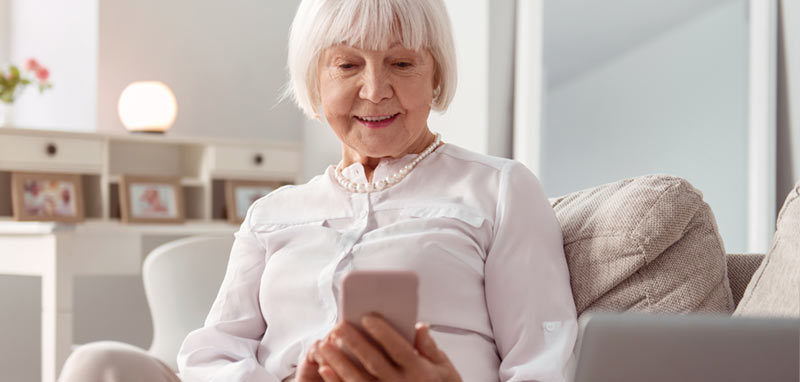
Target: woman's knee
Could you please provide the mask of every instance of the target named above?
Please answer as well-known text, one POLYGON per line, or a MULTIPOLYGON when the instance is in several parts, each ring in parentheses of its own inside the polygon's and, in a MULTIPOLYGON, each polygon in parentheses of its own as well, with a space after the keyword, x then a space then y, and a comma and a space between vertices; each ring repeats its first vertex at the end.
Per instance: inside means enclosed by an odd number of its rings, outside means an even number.
POLYGON ((116 342, 105 341, 87 344, 79 347, 68 358, 62 370, 59 382, 74 382, 101 381, 105 382, 140 381, 144 376, 148 380, 162 380, 169 381, 178 378, 166 374, 170 372, 156 359, 148 354, 143 350, 128 344, 116 342))

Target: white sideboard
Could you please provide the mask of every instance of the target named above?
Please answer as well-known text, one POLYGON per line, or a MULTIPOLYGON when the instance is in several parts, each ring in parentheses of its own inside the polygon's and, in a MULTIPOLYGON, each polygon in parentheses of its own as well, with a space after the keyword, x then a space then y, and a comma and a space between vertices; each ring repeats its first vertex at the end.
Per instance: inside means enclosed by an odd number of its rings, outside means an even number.
POLYGON ((211 222, 224 220, 224 179, 251 180, 269 180, 291 183, 298 181, 301 170, 301 144, 294 143, 223 139, 184 138, 147 134, 101 134, 57 132, 38 130, 0 128, 0 220, 11 218, 10 173, 14 171, 77 173, 82 175, 86 214, 87 219, 114 222, 119 219, 118 188, 120 175, 174 176, 180 178, 186 204, 186 216, 189 222, 211 222))
POLYGON ((297 143, 171 137, 167 135, 124 135, 58 132, 22 129, 0 128, 0 274, 40 276, 42 281, 42 351, 41 364, 42 382, 54 382, 73 344, 73 279, 80 275, 139 275, 145 254, 145 241, 162 240, 195 235, 230 235, 238 228, 226 221, 224 180, 267 180, 293 184, 299 180, 301 169, 301 145, 297 143), (17 171, 81 174, 86 219, 83 223, 73 224, 46 222, 18 222, 13 219, 11 196, 11 173, 17 171), (186 222, 182 224, 125 224, 120 222, 119 199, 119 180, 121 174, 178 177, 184 194, 186 222))

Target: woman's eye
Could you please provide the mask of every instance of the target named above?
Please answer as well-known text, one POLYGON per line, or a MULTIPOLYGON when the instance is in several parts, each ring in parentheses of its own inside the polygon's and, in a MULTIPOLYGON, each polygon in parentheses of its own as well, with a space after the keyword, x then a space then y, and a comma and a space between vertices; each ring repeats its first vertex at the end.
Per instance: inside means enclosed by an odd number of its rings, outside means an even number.
POLYGON ((412 63, 408 62, 397 62, 394 64, 396 67, 403 68, 408 68, 412 66, 412 63))
POLYGON ((346 70, 355 68, 356 65, 351 63, 342 63, 344 64, 339 64, 338 67, 339 69, 346 70))

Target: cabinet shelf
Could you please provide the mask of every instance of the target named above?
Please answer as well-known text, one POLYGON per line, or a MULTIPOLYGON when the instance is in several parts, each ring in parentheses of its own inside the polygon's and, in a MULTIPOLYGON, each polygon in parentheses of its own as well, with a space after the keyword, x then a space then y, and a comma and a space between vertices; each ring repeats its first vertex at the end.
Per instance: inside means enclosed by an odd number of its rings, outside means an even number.
MULTIPOLYGON (((0 130, 0 142, 3 149, 0 158, 0 222, 13 222, 10 176, 12 172, 29 171, 81 174, 86 220, 81 225, 93 225, 99 223, 120 224, 119 188, 120 178, 123 174, 129 175, 179 178, 185 204, 186 224, 217 224, 228 226, 224 204, 225 197, 223 184, 225 180, 260 180, 293 183, 300 179, 301 145, 296 143, 244 140, 192 138, 46 131, 8 128, 0 130)), ((169 225, 152 225, 157 228, 169 225)))
MULTIPOLYGON (((198 178, 180 178, 178 183, 182 186, 187 187, 204 187, 207 182, 202 179, 198 178)), ((107 182, 110 184, 119 184, 121 176, 117 175, 113 175, 108 177, 107 182)))

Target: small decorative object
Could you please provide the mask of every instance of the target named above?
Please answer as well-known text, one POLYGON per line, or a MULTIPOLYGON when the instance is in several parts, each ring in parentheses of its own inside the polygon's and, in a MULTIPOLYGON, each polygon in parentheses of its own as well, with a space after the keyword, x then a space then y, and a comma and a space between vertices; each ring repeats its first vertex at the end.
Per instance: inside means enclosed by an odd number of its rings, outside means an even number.
POLYGON ((13 172, 11 177, 12 191, 12 207, 15 220, 22 221, 40 221, 79 222, 84 219, 84 210, 81 177, 77 174, 30 173, 13 172))
POLYGON ((50 74, 48 69, 40 65, 37 60, 31 58, 26 61, 22 71, 18 66, 10 65, 5 69, 0 69, 0 127, 9 126, 13 121, 13 102, 18 98, 25 87, 32 84, 36 84, 40 93, 48 89, 52 88, 52 84, 48 81, 50 74))
POLYGON ((140 81, 129 84, 121 93, 118 104, 118 113, 121 121, 127 130, 134 132, 163 133, 173 125, 177 114, 177 101, 171 90, 164 83, 157 81, 140 81))
POLYGON ((261 181, 225 180, 225 186, 226 206, 228 221, 234 224, 241 224, 245 217, 248 209, 252 203, 281 186, 279 182, 261 181))
POLYGON ((177 177, 154 177, 122 175, 120 179, 120 196, 121 218, 124 223, 182 223, 185 219, 184 204, 181 186, 177 177))

